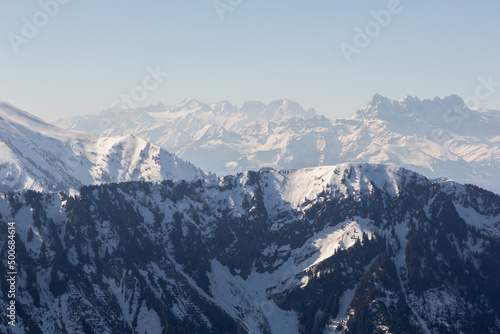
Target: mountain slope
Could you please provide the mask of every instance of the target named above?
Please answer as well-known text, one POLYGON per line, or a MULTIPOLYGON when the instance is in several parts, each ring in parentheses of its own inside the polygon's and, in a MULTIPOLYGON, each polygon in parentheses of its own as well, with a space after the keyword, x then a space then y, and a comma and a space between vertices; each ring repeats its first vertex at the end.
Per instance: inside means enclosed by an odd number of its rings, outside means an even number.
POLYGON ((407 97, 400 101, 394 101, 375 94, 372 100, 351 117, 332 122, 311 110, 305 110, 296 103, 288 100, 279 100, 266 105, 261 102, 246 102, 239 108, 225 102, 208 105, 194 100, 186 101, 178 106, 167 106, 159 105, 134 111, 108 110, 98 115, 71 118, 55 123, 66 128, 107 135, 135 134, 172 151, 204 169, 223 175, 264 167, 285 168, 300 168, 358 161, 374 163, 394 163, 416 171, 432 178, 449 177, 458 181, 478 184, 500 194, 500 124, 499 111, 477 111, 469 109, 459 97, 453 96, 429 100, 407 97))
MULTIPOLYGON (((139 182, 83 187, 74 197, 65 192, 54 194, 25 193, 4 195, 0 199, 1 224, 16 221, 19 282, 19 332, 25 331, 107 333, 225 333, 371 333, 376 332, 419 333, 500 332, 499 275, 500 262, 500 197, 479 187, 431 180, 396 165, 346 164, 295 170, 266 170, 213 179, 192 181, 165 181, 156 184, 139 182)), ((0 254, 5 257, 7 236, 0 235, 0 254)), ((2 308, 6 307, 6 298, 3 294, 2 308)))
POLYGON ((132 135, 113 138, 97 138, 83 133, 69 131, 49 124, 4 102, 0 102, 0 192, 15 191, 26 189, 48 190, 52 191, 89 184, 130 181, 136 180, 155 181, 178 178, 189 179, 203 178, 208 175, 199 169, 156 146, 132 135))

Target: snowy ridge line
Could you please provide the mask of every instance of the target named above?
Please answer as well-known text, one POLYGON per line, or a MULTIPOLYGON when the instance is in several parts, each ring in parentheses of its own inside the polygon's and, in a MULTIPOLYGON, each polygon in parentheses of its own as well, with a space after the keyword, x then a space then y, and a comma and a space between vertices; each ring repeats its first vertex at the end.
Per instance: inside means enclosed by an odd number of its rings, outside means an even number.
POLYGON ((167 179, 195 179, 213 176, 157 146, 130 134, 123 136, 108 138, 99 138, 83 133, 66 130, 46 123, 37 118, 6 103, 0 103, 0 192, 29 190, 54 191, 85 185, 115 182, 138 181, 159 181, 167 179))
POLYGON ((462 183, 473 183, 500 194, 500 120, 498 111, 472 110, 456 95, 440 98, 421 100, 416 97, 407 96, 397 102, 376 94, 371 100, 351 117, 331 121, 324 116, 307 111, 294 102, 287 100, 279 100, 267 105, 260 102, 249 102, 238 108, 226 101, 207 105, 195 100, 188 100, 176 106, 158 105, 131 110, 107 110, 98 115, 87 115, 56 121, 59 126, 95 134, 112 135, 136 134, 217 175, 224 175, 267 167, 279 169, 294 169, 310 166, 335 165, 344 162, 395 163, 431 178, 449 177, 462 183))

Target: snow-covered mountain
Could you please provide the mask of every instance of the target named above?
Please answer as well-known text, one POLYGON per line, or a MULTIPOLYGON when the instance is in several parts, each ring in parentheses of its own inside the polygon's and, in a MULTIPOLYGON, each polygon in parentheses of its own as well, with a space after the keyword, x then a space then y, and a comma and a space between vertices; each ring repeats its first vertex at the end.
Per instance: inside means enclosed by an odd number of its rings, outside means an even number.
POLYGON ((66 128, 104 136, 115 135, 134 134, 163 147, 168 147, 179 156, 189 161, 203 165, 203 169, 223 175, 265 166, 298 167, 290 164, 285 166, 278 162, 281 149, 286 147, 291 137, 295 138, 303 125, 301 121, 307 119, 313 119, 316 113, 313 109, 305 110, 298 103, 283 98, 266 105, 259 101, 246 102, 239 108, 225 101, 209 105, 195 100, 188 100, 174 106, 159 105, 133 110, 109 109, 97 115, 80 116, 58 121, 54 124, 66 128))
POLYGON ((31 189, 51 191, 105 182, 144 181, 158 181, 168 179, 193 179, 207 177, 206 173, 155 145, 133 135, 109 138, 99 138, 83 133, 66 130, 46 123, 30 114, 24 112, 5 102, 0 101, 0 192, 16 191, 31 189))
POLYGON ((477 111, 469 109, 460 97, 453 95, 448 97, 422 101, 417 98, 407 97, 400 101, 393 101, 375 94, 372 101, 351 118, 336 121, 343 127, 347 128, 351 135, 344 143, 346 155, 340 155, 348 161, 358 160, 376 163, 389 162, 398 164, 432 177, 446 176, 462 182, 477 184, 500 193, 500 119, 491 111, 477 111), (354 145, 348 144, 349 139, 355 141, 354 145))
MULTIPOLYGON (((31 191, 0 196, 0 231, 7 231, 7 222, 16 222, 18 289, 16 300, 19 320, 13 333, 37 332, 50 333, 326 333, 494 333, 500 331, 500 259, 500 196, 472 185, 463 185, 449 181, 432 181, 419 174, 394 165, 345 164, 296 170, 263 170, 215 179, 191 181, 136 182, 82 187, 77 194, 66 192, 43 194, 31 191)), ((0 234, 0 256, 6 258, 7 234, 0 234)), ((6 283, 3 279, 0 308, 7 308, 6 283)), ((4 311, 0 315, 0 331, 6 332, 6 319, 4 311)), ((0 261, 0 271, 7 272, 4 261, 0 261)))
POLYGON ((285 168, 297 168, 336 164, 348 161, 357 161, 375 163, 394 163, 419 172, 431 178, 448 177, 458 181, 478 184, 500 194, 500 111, 477 111, 469 109, 458 96, 422 100, 412 97, 406 97, 400 101, 394 101, 375 94, 371 101, 350 117, 332 122, 311 109, 306 111, 296 103, 288 100, 279 100, 266 105, 261 102, 246 102, 240 108, 224 102, 208 105, 192 99, 177 106, 158 105, 131 111, 117 110, 107 110, 98 115, 90 115, 62 120, 55 123, 65 128, 105 135, 135 134, 158 145, 169 149, 181 157, 204 169, 223 175, 264 167, 285 168))

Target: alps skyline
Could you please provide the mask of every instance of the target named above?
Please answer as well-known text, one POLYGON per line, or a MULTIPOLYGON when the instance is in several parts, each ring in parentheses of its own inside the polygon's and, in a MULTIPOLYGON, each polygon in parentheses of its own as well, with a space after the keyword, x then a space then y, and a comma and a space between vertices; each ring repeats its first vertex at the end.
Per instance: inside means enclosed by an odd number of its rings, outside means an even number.
POLYGON ((333 119, 348 116, 377 93, 398 101, 407 95, 431 98, 458 94, 472 108, 500 109, 500 73, 498 69, 500 28, 496 23, 500 5, 497 1, 474 3, 467 1, 435 1, 383 0, 355 3, 320 0, 314 3, 277 1, 261 2, 238 0, 133 3, 113 0, 103 3, 50 0, 36 2, 3 1, 0 5, 0 52, 3 60, 0 64, 0 98, 50 122, 63 117, 99 112, 112 106, 125 95, 135 95, 137 104, 142 107, 162 100, 165 104, 178 104, 189 97, 211 102, 227 100, 239 105, 248 100, 258 100, 268 103, 277 98, 290 98, 333 119))

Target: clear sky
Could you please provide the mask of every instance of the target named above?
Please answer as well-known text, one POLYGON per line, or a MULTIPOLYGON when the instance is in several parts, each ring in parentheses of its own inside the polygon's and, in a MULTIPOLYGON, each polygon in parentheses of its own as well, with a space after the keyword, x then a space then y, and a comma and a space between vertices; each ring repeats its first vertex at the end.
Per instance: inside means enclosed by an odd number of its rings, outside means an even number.
POLYGON ((194 98, 207 103, 226 100, 238 105, 247 100, 261 100, 267 103, 278 98, 289 98, 332 118, 344 117, 352 114, 376 93, 398 100, 407 95, 429 98, 457 94, 463 97, 475 97, 481 108, 500 109, 500 1, 432 0, 371 1, 217 0, 153 0, 145 1, 115 0, 52 0, 30 1, 0 0, 0 98, 48 121, 80 114, 97 113, 110 106, 124 94, 135 93, 135 102, 145 105, 162 101, 166 104, 176 104, 187 98, 194 98), (157 81, 148 73, 157 70, 170 75, 157 75, 157 81), (381 14, 377 22, 373 13, 392 13, 390 18, 381 14))

